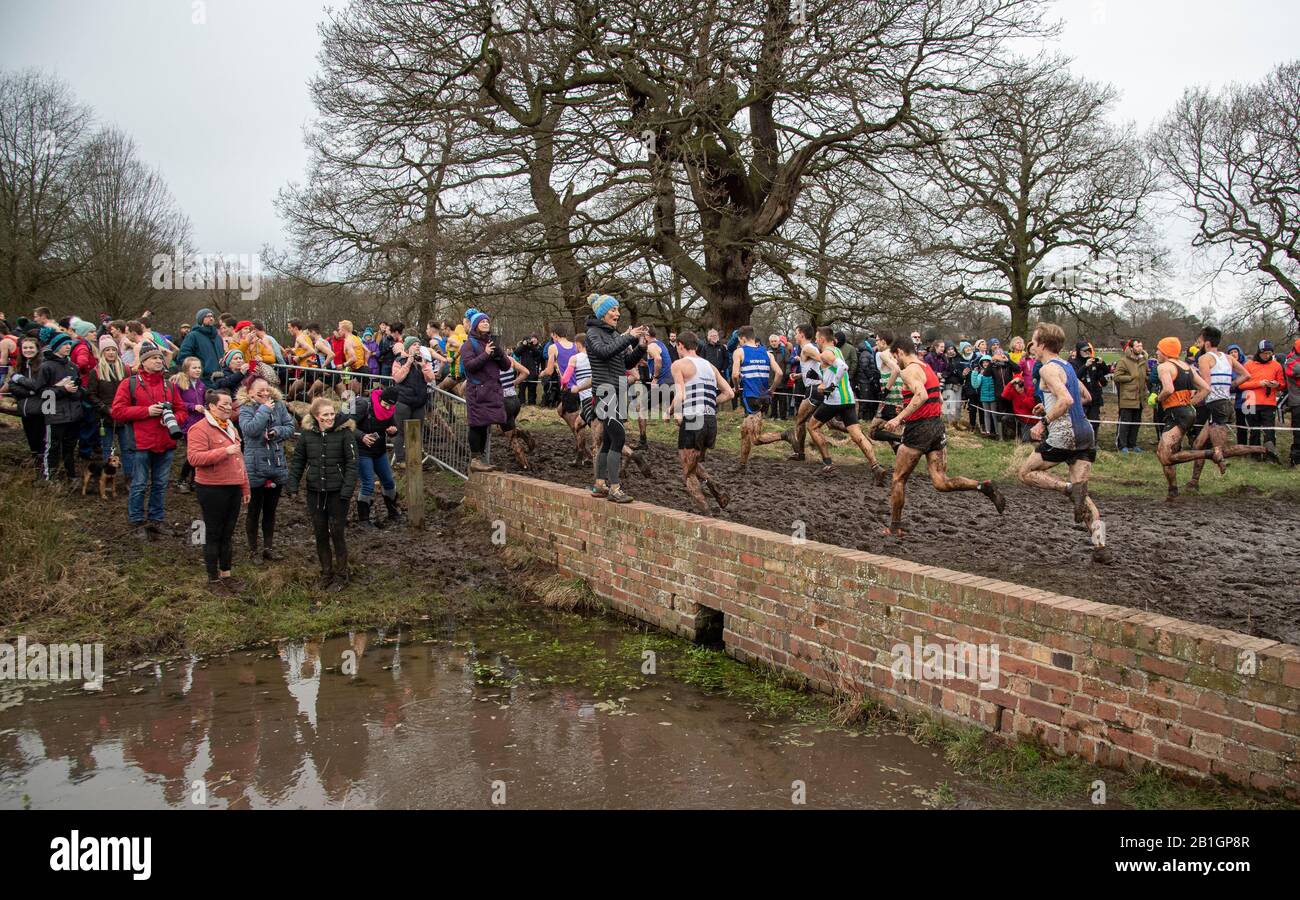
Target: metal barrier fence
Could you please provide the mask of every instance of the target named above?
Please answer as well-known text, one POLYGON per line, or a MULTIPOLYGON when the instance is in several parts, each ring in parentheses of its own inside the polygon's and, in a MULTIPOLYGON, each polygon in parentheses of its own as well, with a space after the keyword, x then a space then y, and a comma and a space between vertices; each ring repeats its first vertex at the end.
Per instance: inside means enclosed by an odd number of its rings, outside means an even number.
POLYGON ((281 388, 287 400, 308 400, 314 385, 320 384, 338 398, 346 401, 349 394, 357 396, 367 396, 376 388, 381 389, 395 382, 392 377, 372 374, 368 372, 353 372, 342 370, 305 367, 276 364, 268 366, 279 375, 281 388))
MULTIPOLYGON (((431 386, 429 403, 426 408, 423 426, 423 450, 424 460, 434 463, 447 471, 464 479, 468 479, 470 455, 468 436, 467 407, 464 398, 431 386)), ((485 459, 490 459, 490 439, 485 455, 485 459)))

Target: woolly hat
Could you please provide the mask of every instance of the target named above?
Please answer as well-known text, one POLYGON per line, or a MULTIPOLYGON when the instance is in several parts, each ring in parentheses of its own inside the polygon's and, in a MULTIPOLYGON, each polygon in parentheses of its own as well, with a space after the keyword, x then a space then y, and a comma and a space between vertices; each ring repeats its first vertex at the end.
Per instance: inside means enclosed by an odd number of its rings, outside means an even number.
POLYGON ((247 328, 252 328, 252 322, 248 320, 243 320, 236 323, 235 330, 237 331, 241 331, 247 328))
POLYGON ((1175 337, 1167 337, 1160 340, 1157 345, 1158 350, 1167 357, 1172 358, 1176 358, 1181 355, 1182 347, 1180 340, 1175 337))
POLYGON ((607 315, 610 310, 619 306, 618 300, 612 296, 605 294, 593 293, 588 296, 587 301, 591 308, 594 315, 597 319, 602 319, 607 315))
POLYGON ((961 341, 958 347, 959 353, 964 354, 972 349, 972 344, 967 341, 961 341))
POLYGON ((468 321, 472 320, 473 316, 479 312, 476 308, 470 307, 472 308, 467 309, 464 315, 464 319, 468 321))
POLYGON ((164 358, 163 352, 154 345, 143 345, 140 353, 138 362, 142 365, 147 360, 151 358, 156 357, 160 359, 164 358))
POLYGON ((1269 339, 1264 339, 1259 342, 1257 349, 1257 352, 1270 351, 1274 351, 1274 345, 1269 339))
POLYGON ((100 352, 101 352, 110 347, 114 349, 118 349, 117 343, 110 334, 105 334, 100 337, 98 344, 100 352))
POLYGON ((399 396, 399 388, 395 385, 389 385, 380 392, 380 399, 383 403, 390 404, 396 404, 399 396))
POLYGON ((469 317, 470 332, 472 334, 477 332, 478 326, 482 321, 486 320, 490 321, 490 316, 486 313, 474 309, 469 317))
POLYGON ((62 332, 57 332, 50 339, 47 345, 47 349, 51 351, 56 351, 65 344, 69 344, 73 342, 73 338, 62 332))
POLYGON ((414 345, 419 345, 419 338, 415 335, 406 335, 403 340, 403 348, 409 350, 414 345))
POLYGON ((84 338, 91 334, 95 331, 95 326, 91 323, 81 319, 77 318, 70 323, 72 330, 80 337, 84 338))
POLYGON ((243 361, 244 355, 238 348, 232 348, 223 356, 222 361, 223 368, 231 369, 233 362, 236 357, 243 361))

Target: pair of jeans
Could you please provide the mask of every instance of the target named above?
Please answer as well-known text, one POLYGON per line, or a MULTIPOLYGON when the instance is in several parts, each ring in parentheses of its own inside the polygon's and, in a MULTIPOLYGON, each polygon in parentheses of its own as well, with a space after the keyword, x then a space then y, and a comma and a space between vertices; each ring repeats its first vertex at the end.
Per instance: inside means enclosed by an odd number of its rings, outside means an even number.
POLYGON ((204 528, 204 560, 209 580, 216 581, 220 572, 229 572, 233 564, 233 535, 236 529, 242 500, 242 487, 238 485, 213 485, 195 484, 195 495, 202 512, 204 528))
POLYGON ((132 479, 135 451, 133 428, 127 425, 121 425, 113 426, 105 419, 100 436, 101 460, 106 463, 112 454, 115 440, 118 448, 123 472, 128 482, 132 479))
POLYGON ((363 453, 358 455, 358 476, 360 487, 359 499, 363 501, 369 499, 374 493, 373 486, 376 476, 380 482, 385 496, 392 496, 395 492, 396 486, 390 463, 386 455, 371 457, 363 453))
POLYGON ((274 484, 270 487, 264 486, 251 487, 247 518, 247 537, 250 550, 256 549, 258 545, 258 532, 260 523, 263 549, 269 550, 273 548, 276 512, 281 494, 282 486, 274 484))
POLYGON ((84 460, 88 461, 95 458, 101 448, 100 437, 100 416, 96 410, 83 405, 83 413, 78 434, 79 455, 84 460))
POLYGON ((165 499, 170 477, 173 455, 173 450, 159 452, 136 450, 132 464, 132 476, 128 502, 128 518, 132 525, 144 524, 146 520, 145 497, 148 493, 147 522, 163 522, 165 514, 165 499))
POLYGON ((1121 408, 1118 412, 1122 423, 1119 427, 1117 433, 1117 449, 1131 449, 1138 446, 1139 423, 1142 419, 1142 409, 1138 408, 1121 408))

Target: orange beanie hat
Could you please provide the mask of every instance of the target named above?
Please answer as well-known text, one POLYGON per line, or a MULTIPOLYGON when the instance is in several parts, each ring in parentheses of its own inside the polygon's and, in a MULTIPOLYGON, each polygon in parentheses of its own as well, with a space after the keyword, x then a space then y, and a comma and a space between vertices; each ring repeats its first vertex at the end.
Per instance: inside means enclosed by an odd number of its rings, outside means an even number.
POLYGON ((1167 337, 1160 340, 1157 345, 1158 350, 1168 357, 1173 358, 1178 358, 1181 354, 1182 348, 1180 340, 1175 337, 1167 337))

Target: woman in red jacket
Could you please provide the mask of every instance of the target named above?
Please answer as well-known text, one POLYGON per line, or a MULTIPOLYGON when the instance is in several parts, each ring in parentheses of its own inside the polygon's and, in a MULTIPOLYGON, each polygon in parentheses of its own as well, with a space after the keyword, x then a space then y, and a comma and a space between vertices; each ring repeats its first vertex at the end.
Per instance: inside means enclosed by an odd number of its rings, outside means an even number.
POLYGON ((204 558, 211 589, 220 592, 232 589, 233 539, 242 505, 249 502, 250 488, 245 470, 239 433, 233 420, 234 402, 229 392, 207 391, 204 417, 194 424, 186 434, 187 458, 195 471, 195 496, 202 510, 204 527, 204 558))

